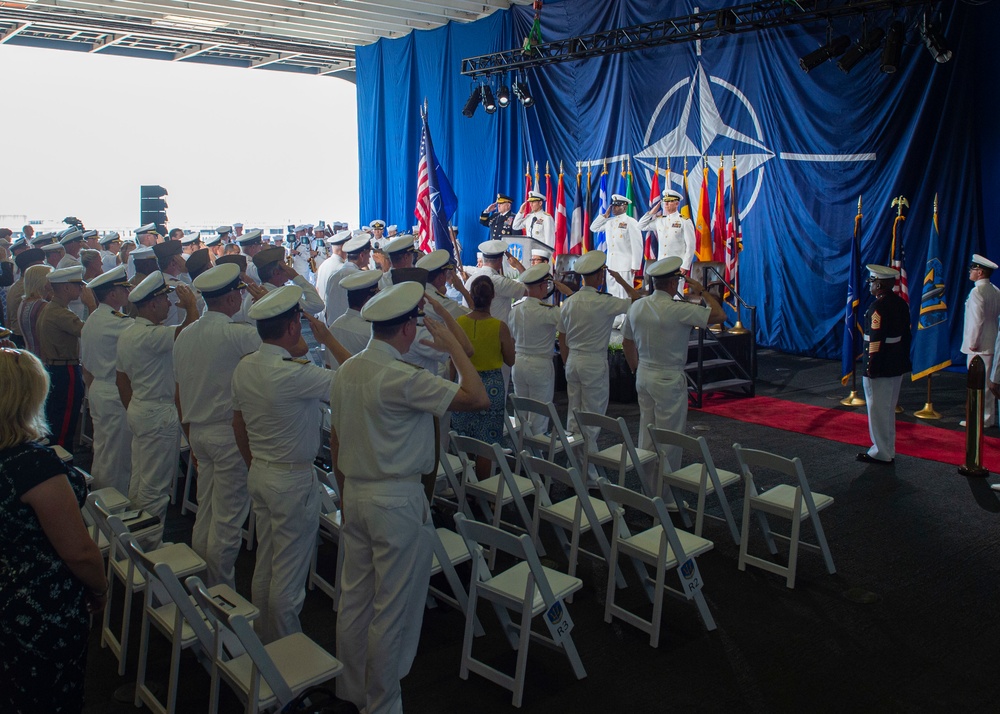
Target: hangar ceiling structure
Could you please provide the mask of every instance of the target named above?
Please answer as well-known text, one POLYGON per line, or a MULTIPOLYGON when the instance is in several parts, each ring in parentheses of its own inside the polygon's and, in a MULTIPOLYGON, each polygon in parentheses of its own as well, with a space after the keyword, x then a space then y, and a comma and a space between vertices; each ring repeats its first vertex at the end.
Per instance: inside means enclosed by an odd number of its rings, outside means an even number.
POLYGON ((415 29, 434 29, 450 21, 469 23, 512 5, 508 0, 21 0, 15 2, 0 0, 0 43, 185 62, 195 62, 343 77, 353 82, 356 46, 370 44, 380 39, 400 37, 415 29))

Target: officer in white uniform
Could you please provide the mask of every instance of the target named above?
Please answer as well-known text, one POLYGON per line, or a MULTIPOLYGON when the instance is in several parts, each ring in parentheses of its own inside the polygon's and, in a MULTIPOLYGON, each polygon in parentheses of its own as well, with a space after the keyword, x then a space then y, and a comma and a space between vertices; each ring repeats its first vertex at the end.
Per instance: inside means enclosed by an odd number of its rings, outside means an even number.
POLYGON ((131 471, 131 448, 132 434, 128 425, 126 412, 117 389, 115 368, 119 338, 135 321, 120 311, 127 301, 130 287, 124 266, 119 265, 88 283, 99 304, 84 324, 81 336, 81 360, 88 389, 88 403, 93 425, 93 454, 92 473, 96 488, 113 487, 123 494, 128 494, 131 471))
POLYGON ((554 227, 554 218, 543 210, 544 195, 538 192, 531 191, 528 200, 523 203, 513 221, 513 231, 526 229, 526 235, 551 248, 555 248, 554 227))
POLYGON ((494 284, 495 296, 491 306, 490 315, 508 324, 512 302, 525 296, 527 291, 523 283, 503 275, 503 263, 507 250, 507 244, 501 240, 485 241, 479 245, 479 250, 483 255, 483 268, 476 274, 470 277, 465 286, 467 291, 473 280, 481 275, 488 275, 494 284))
POLYGON ((440 378, 400 361, 415 337, 423 286, 406 281, 379 294, 365 305, 361 315, 372 324, 372 339, 367 348, 341 366, 334 377, 331 393, 331 452, 344 498, 344 523, 341 535, 344 555, 337 623, 337 654, 346 667, 337 681, 337 695, 371 714, 402 713, 400 679, 408 673, 417 649, 431 565, 430 512, 421 478, 435 474, 434 420, 447 410, 474 411, 488 408, 489 398, 478 374, 454 336, 437 321, 428 321, 435 347, 448 353, 459 374, 459 384, 440 378), (386 444, 406 446, 386 449, 386 444))
MULTIPOLYGON (((159 270, 164 275, 167 285, 175 287, 180 286, 191 287, 191 281, 183 254, 183 248, 180 241, 168 240, 151 247, 156 257, 159 270)), ((185 318, 183 307, 179 305, 179 296, 176 292, 168 295, 170 308, 163 325, 174 326, 181 324, 185 318)), ((199 315, 203 312, 205 307, 204 302, 195 291, 196 301, 196 309, 199 315)))
POLYGON ((101 248, 102 265, 104 272, 112 270, 118 263, 118 253, 121 246, 121 242, 119 233, 115 231, 111 231, 99 239, 99 243, 101 248))
POLYGON ((312 251, 311 244, 309 239, 307 233, 314 226, 307 224, 303 224, 295 227, 295 235, 294 240, 287 246, 288 254, 292 259, 292 266, 297 273, 305 278, 308 283, 312 273, 310 263, 312 251))
POLYGON ((116 366, 118 391, 127 410, 128 423, 132 431, 132 477, 128 496, 135 507, 143 509, 163 520, 169 502, 171 482, 179 462, 180 426, 175 400, 175 386, 172 355, 175 338, 198 317, 194 293, 184 285, 170 286, 161 271, 154 271, 129 293, 129 301, 137 307, 138 318, 119 338, 116 366), (178 292, 179 304, 184 310, 185 320, 180 326, 163 325, 170 308, 169 293, 178 292))
POLYGON ((420 258, 415 266, 428 271, 427 282, 427 294, 438 302, 445 311, 455 318, 469 313, 468 309, 458 302, 447 295, 447 287, 454 281, 456 265, 450 253, 443 249, 438 249, 420 258))
MULTIPOLYGON (((348 294, 348 310, 333 322, 330 329, 335 338, 352 354, 359 354, 367 345, 371 336, 371 325, 361 317, 362 307, 379 292, 380 271, 367 270, 353 272, 341 281, 341 286, 348 294)), ((333 370, 337 368, 336 362, 327 354, 327 361, 333 370)))
MULTIPOLYGON (((993 382, 994 370, 994 345, 997 340, 998 322, 1000 315, 1000 290, 991 283, 991 275, 998 267, 996 263, 976 253, 972 258, 969 270, 969 277, 975 284, 965 303, 964 329, 961 352, 967 355, 967 365, 978 355, 983 361, 987 378, 993 382)), ((983 414, 983 427, 989 427, 995 424, 995 398, 985 394, 983 414)), ((965 421, 961 421, 961 426, 966 426, 965 421)))
POLYGON ((264 288, 269 292, 290 282, 302 289, 302 310, 311 315, 318 313, 324 308, 322 299, 307 279, 285 264, 284 259, 284 250, 278 247, 264 248, 254 256, 253 262, 256 267, 264 288))
MULTIPOLYGON (((721 304, 697 282, 688 278, 689 298, 704 297, 707 306, 674 299, 678 292, 682 259, 675 256, 658 261, 648 266, 646 274, 652 281, 653 293, 631 305, 623 327, 623 350, 630 369, 637 377, 636 384, 640 409, 639 448, 651 450, 652 446, 646 425, 652 424, 657 428, 685 432, 688 409, 687 381, 684 373, 691 331, 724 320, 725 312, 721 304)), ((667 456, 672 471, 680 467, 681 451, 680 447, 668 447, 667 456)), ((654 494, 656 485, 651 474, 643 474, 646 494, 654 494)))
POLYGON ((532 248, 530 255, 530 265, 533 266, 540 264, 546 264, 550 263, 552 254, 550 251, 544 249, 532 248))
MULTIPOLYGON (((611 202, 605 214, 596 217, 590 227, 591 232, 604 232, 606 237, 607 251, 607 267, 618 272, 627 282, 632 283, 635 272, 640 270, 643 256, 643 241, 638 222, 626 213, 627 208, 632 202, 626 197, 615 193, 611 198, 611 202)), ((628 296, 620 285, 615 283, 608 286, 608 291, 615 296, 624 298, 628 296)))
POLYGON ((332 324, 335 320, 347 311, 348 307, 347 292, 341 286, 342 280, 349 275, 360 270, 367 270, 371 257, 371 239, 368 233, 363 231, 356 231, 353 237, 344 243, 344 251, 347 260, 342 268, 332 275, 328 283, 325 298, 325 317, 328 325, 332 324))
POLYGON ((414 246, 414 236, 410 234, 404 234, 390 240, 384 244, 383 251, 389 259, 390 269, 384 273, 379 283, 380 290, 385 290, 392 286, 391 270, 403 268, 413 268, 417 252, 414 246))
MULTIPOLYGON (((247 261, 247 268, 245 272, 249 278, 258 284, 262 283, 257 268, 252 259, 265 247, 261 238, 262 232, 258 229, 254 229, 238 237, 235 242, 240 248, 240 254, 245 256, 247 261)), ((285 258, 282 254, 282 260, 285 258)))
MULTIPOLYGON (((563 302, 558 323, 559 343, 567 380, 568 410, 567 428, 570 432, 582 433, 576 422, 574 409, 605 414, 609 398, 609 380, 608 349, 613 323, 617 316, 627 312, 632 303, 630 299, 620 298, 598 291, 604 287, 606 278, 606 255, 601 251, 590 251, 576 260, 574 270, 584 281, 583 287, 563 302)), ((595 442, 599 431, 596 427, 588 427, 587 442, 595 442)), ((635 300, 640 294, 629 286, 626 290, 635 300)))
POLYGON ((230 225, 224 225, 216 228, 216 232, 224 244, 227 244, 233 242, 233 227, 230 225))
MULTIPOLYGON (((553 360, 560 309, 545 301, 552 293, 554 289, 549 263, 542 263, 529 268, 518 278, 527 287, 527 296, 516 303, 511 310, 509 327, 514 339, 516 359, 511 373, 516 396, 534 399, 547 403, 552 401, 554 390, 554 369, 553 360)), ((540 434, 545 432, 548 426, 548 418, 532 414, 528 421, 527 430, 530 434, 540 434)))
POLYGON ((224 255, 225 246, 222 242, 221 236, 217 235, 206 238, 203 242, 204 246, 209 250, 214 262, 224 255))
POLYGON ((182 254, 185 258, 203 247, 201 241, 200 232, 196 231, 195 232, 183 234, 179 241, 182 247, 182 254))
POLYGON ((75 228, 71 228, 64 232, 63 236, 59 242, 65 253, 56 266, 56 270, 71 267, 77 267, 81 265, 79 255, 83 247, 83 232, 75 228))
MULTIPOLYGON (((258 544, 251 599, 260 610, 258 630, 265 644, 301 630, 299 615, 305 596, 305 585, 319 524, 319 498, 313 463, 320 449, 320 402, 328 397, 333 371, 313 365, 307 356, 308 347, 302 336, 302 288, 297 285, 278 287, 253 305, 249 313, 263 342, 259 349, 241 360, 233 373, 233 425, 237 443, 249 469, 248 487, 256 520, 258 544)), ((305 313, 316 338, 333 351, 339 362, 350 356, 332 337, 324 324, 305 313)))
POLYGON ((315 285, 318 294, 325 299, 328 291, 330 280, 345 264, 343 246, 352 237, 352 231, 344 230, 334 234, 326 241, 331 255, 318 266, 315 285))
POLYGON ((173 369, 177 384, 182 424, 198 466, 197 493, 198 508, 192 533, 192 547, 208 564, 208 585, 225 584, 235 588, 235 564, 241 544, 241 528, 249 513, 250 501, 247 489, 247 466, 235 442, 232 413, 232 377, 239 360, 260 347, 262 341, 254 328, 247 324, 233 322, 232 316, 241 309, 243 284, 238 266, 230 263, 209 269, 194 280, 194 287, 200 291, 207 304, 207 312, 178 336, 173 348, 173 369))
POLYGON ((696 248, 694 223, 689 219, 682 217, 678 210, 680 194, 670 188, 662 192, 662 201, 648 211, 638 222, 639 231, 655 230, 658 238, 658 258, 677 256, 682 258, 682 272, 685 276, 689 274, 696 248))

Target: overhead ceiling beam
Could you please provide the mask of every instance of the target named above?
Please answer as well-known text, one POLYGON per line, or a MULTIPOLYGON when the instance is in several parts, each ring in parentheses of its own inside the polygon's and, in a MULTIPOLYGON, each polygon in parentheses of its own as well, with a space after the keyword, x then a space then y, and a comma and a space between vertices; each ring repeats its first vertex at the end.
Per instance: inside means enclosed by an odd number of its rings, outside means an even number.
POLYGON ((249 66, 252 69, 264 67, 273 64, 289 60, 302 55, 296 54, 283 55, 279 54, 277 55, 270 55, 259 60, 252 61, 249 66))
POLYGON ((111 35, 107 35, 103 41, 93 43, 89 51, 91 53, 96 53, 108 47, 113 46, 132 36, 128 34, 111 35))
POLYGON ((0 35, 0 45, 5 43, 30 27, 32 23, 28 22, 19 23, 0 35))
POLYGON ((348 61, 340 63, 336 63, 328 69, 322 69, 318 74, 322 76, 332 75, 341 72, 354 70, 356 67, 354 62, 348 61))
POLYGON ((171 61, 180 61, 206 53, 224 46, 220 43, 212 43, 214 44, 197 45, 188 51, 177 53, 172 57, 171 61))

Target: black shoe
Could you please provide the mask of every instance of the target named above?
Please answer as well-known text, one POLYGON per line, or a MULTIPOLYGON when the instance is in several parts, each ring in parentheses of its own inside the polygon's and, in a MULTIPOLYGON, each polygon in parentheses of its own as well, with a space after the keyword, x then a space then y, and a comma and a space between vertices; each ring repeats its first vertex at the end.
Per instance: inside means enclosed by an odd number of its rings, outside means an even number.
POLYGON ((872 457, 866 452, 861 452, 856 455, 856 460, 864 463, 881 465, 886 466, 894 464, 894 458, 887 461, 878 459, 872 457))

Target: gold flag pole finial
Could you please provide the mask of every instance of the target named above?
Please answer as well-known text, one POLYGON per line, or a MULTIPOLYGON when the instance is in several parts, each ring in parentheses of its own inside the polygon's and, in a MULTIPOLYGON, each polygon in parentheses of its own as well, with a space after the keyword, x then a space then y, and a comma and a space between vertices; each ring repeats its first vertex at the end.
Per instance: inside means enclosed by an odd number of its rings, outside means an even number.
POLYGON ((559 169, 559 174, 562 175, 563 173, 563 162, 564 161, 560 160, 559 169))

